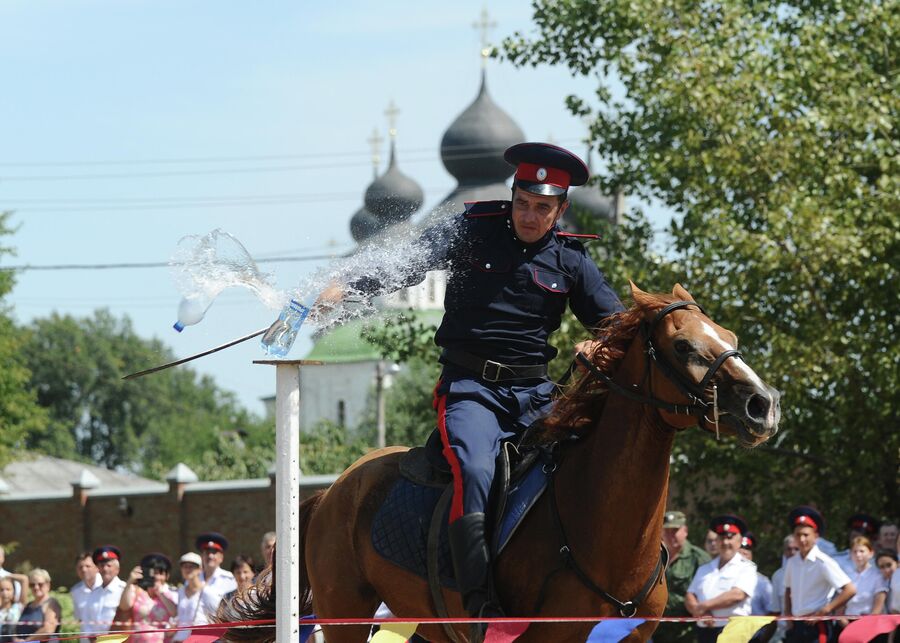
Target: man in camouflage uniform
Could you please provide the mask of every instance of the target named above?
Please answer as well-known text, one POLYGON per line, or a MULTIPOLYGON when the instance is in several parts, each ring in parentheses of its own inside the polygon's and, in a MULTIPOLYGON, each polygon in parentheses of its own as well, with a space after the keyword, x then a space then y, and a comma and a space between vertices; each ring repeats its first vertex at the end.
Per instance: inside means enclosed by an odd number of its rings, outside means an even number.
MULTIPOLYGON (((663 539, 671 557, 665 574, 668 590, 668 599, 664 616, 669 617, 690 617, 684 605, 685 594, 698 568, 712 559, 706 551, 687 540, 688 530, 685 514, 680 511, 667 511, 664 516, 663 539)), ((694 631, 691 623, 661 623, 652 637, 655 643, 682 643, 694 640, 694 631)))

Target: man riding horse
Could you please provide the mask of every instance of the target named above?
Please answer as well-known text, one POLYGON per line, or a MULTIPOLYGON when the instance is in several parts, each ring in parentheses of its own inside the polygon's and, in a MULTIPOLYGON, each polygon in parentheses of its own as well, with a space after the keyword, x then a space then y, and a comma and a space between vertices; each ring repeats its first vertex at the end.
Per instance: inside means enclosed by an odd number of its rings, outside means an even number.
MULTIPOLYGON (((547 364, 558 352, 547 343, 551 333, 559 328, 567 302, 580 322, 590 329, 624 307, 578 239, 560 230, 557 224, 568 206, 567 188, 585 184, 590 175, 584 163, 571 152, 548 143, 521 143, 506 150, 504 159, 516 168, 511 200, 468 203, 458 226, 435 225, 422 234, 422 254, 412 259, 415 274, 402 285, 421 283, 427 270, 450 268, 443 319, 434 340, 441 349, 442 373, 435 389, 434 403, 444 455, 451 469, 453 489, 448 532, 456 579, 467 611, 474 617, 501 616, 501 607, 491 602, 489 552, 485 536, 485 512, 501 441, 517 434, 548 410, 555 385, 547 376, 547 364)), ((384 293, 387 287, 374 275, 348 285, 351 289, 371 295, 384 293)), ((344 289, 336 285, 321 296, 323 301, 338 301, 344 289)), ((591 354, 591 342, 583 342, 575 348, 591 354)))

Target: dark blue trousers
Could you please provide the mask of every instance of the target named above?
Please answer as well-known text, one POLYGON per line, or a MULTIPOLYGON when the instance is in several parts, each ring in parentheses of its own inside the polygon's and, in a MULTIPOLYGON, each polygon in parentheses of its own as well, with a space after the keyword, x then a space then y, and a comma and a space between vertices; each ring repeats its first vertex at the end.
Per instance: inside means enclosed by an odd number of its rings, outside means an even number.
POLYGON ((437 422, 443 447, 443 453, 451 468, 454 486, 449 519, 451 523, 465 514, 485 512, 501 441, 511 437, 523 430, 550 410, 555 384, 548 379, 535 379, 495 383, 485 381, 467 371, 446 365, 435 389, 435 405, 438 415, 437 422))

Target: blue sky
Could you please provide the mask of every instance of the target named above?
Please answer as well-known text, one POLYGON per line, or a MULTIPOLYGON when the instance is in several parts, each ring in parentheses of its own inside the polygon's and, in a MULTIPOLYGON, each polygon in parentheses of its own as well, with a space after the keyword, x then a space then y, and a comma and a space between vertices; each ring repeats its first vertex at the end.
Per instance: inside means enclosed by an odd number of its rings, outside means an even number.
MULTIPOLYGON (((12 210, 17 232, 5 245, 15 245, 19 256, 6 261, 15 265, 84 264, 168 261, 180 237, 222 228, 239 238, 255 258, 344 252, 352 247, 348 223, 373 175, 367 139, 375 126, 386 136, 385 108, 392 99, 400 108, 397 143, 400 167, 425 189, 425 211, 455 186, 437 152, 443 131, 476 96, 480 76, 479 35, 473 27, 484 5, 480 0, 438 4, 393 0, 374 3, 355 0, 330 3, 132 0, 7 0, 0 4, 0 75, 5 80, 0 109, 0 210, 12 210)), ((161 337, 180 358, 267 325, 275 315, 242 290, 223 292, 202 323, 177 334, 171 329, 179 297, 167 268, 122 270, 24 272, 8 301, 21 323, 56 311, 84 317, 100 306, 130 317, 140 335, 161 337)), ((568 92, 591 97, 596 80, 573 77, 563 68, 516 69, 492 60, 488 67, 488 85, 494 100, 518 122, 530 140, 548 139, 583 151, 584 125, 566 111, 562 100, 568 92)), ((262 357, 256 342, 193 363, 256 412, 263 410, 257 399, 274 392, 274 371, 250 363, 262 357)), ((498 26, 492 33, 494 43, 516 30, 530 31, 531 4, 520 1, 493 1, 486 6, 498 26)), ((266 264, 282 288, 292 287, 322 262, 266 264)), ((310 347, 304 336, 290 356, 301 357, 310 347)))

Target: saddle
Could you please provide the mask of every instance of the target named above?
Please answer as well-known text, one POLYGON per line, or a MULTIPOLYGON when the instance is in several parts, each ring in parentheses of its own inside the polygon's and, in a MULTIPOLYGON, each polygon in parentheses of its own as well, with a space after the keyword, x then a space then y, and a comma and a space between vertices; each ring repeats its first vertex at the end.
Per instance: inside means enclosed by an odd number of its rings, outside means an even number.
MULTIPOLYGON (((447 535, 450 502, 452 498, 452 475, 443 454, 439 434, 435 429, 423 447, 415 447, 404 455, 399 466, 401 477, 395 484, 373 520, 372 541, 377 552, 395 564, 425 578, 429 584, 436 614, 445 618, 448 614, 443 599, 442 587, 457 589, 447 535)), ((553 445, 526 446, 527 431, 517 440, 503 441, 496 464, 496 472, 487 507, 487 537, 492 559, 496 558, 512 537, 522 519, 541 496, 552 472, 553 445)))

